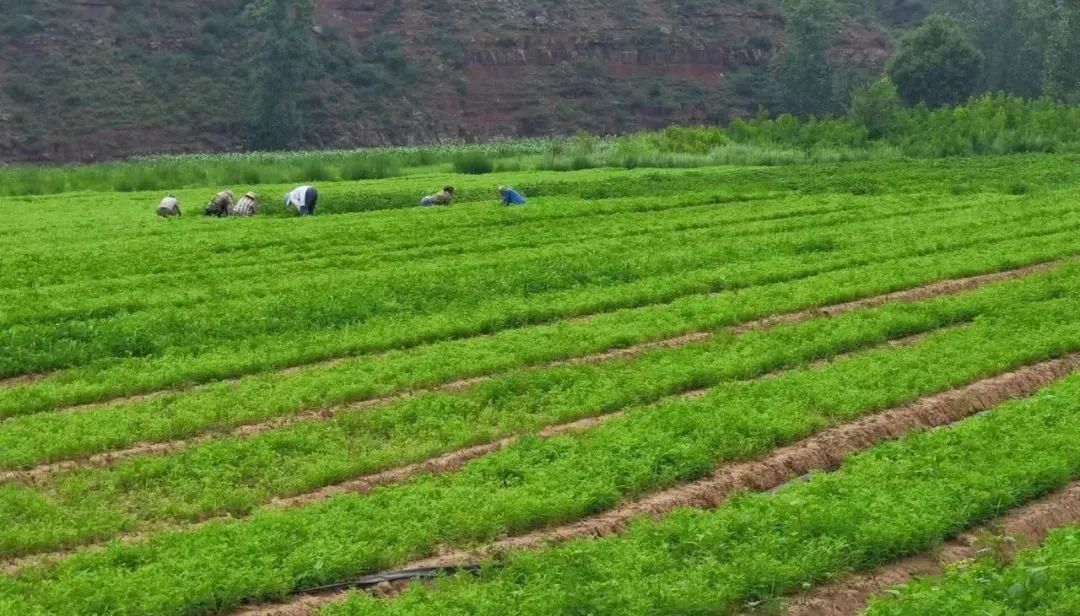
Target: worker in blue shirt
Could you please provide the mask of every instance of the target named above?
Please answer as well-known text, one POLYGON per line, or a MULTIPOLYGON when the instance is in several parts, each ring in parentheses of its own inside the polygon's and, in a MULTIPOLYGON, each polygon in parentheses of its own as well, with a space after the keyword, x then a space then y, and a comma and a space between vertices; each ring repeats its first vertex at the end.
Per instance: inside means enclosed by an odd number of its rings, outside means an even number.
POLYGON ((515 205, 525 205, 527 202, 525 197, 517 191, 511 188, 504 186, 499 186, 498 190, 504 206, 515 205))

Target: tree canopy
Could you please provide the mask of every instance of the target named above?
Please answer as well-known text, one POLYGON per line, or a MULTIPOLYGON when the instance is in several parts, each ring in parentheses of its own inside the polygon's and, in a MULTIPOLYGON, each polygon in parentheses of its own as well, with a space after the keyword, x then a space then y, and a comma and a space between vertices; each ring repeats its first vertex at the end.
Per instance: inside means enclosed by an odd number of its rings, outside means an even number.
POLYGON ((917 29, 904 37, 888 71, 902 99, 909 104, 923 103, 931 107, 961 103, 977 92, 981 80, 984 56, 967 33, 955 19, 944 15, 932 15, 917 29))

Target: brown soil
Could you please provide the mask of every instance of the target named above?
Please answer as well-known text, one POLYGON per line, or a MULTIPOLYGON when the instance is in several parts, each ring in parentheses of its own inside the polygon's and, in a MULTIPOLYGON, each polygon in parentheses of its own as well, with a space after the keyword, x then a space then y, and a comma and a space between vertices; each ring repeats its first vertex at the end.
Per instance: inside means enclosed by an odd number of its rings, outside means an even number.
POLYGON ((8 377, 0 379, 0 389, 5 388, 10 388, 29 384, 43 379, 47 377, 48 373, 43 373, 41 374, 30 374, 8 377))
MULTIPOLYGON (((509 447, 520 440, 521 434, 448 453, 419 463, 391 469, 296 496, 277 498, 266 503, 265 508, 293 508, 325 500, 340 494, 351 493, 367 493, 380 486, 404 482, 420 474, 437 474, 454 472, 470 461, 509 447)), ((98 542, 52 552, 35 554, 0 561, 0 574, 11 575, 26 567, 58 561, 78 550, 100 549, 104 543, 98 542)), ((564 424, 550 426, 536 433, 539 438, 548 438, 581 432, 608 422, 625 417, 625 411, 617 411, 564 424)), ((150 533, 179 528, 175 523, 162 523, 112 537, 107 541, 134 542, 142 540, 150 533)), ((920 334, 888 341, 882 346, 896 347, 916 343, 929 334, 920 334)), ((681 393, 676 396, 687 399, 697 398, 707 393, 709 389, 697 389, 681 393)), ((854 354, 848 353, 831 358, 814 361, 808 366, 817 367, 854 354)), ((219 518, 210 518, 199 522, 187 524, 182 528, 193 529, 219 518)), ((760 376, 756 380, 777 378, 784 370, 760 376)))
MULTIPOLYGON (((291 497, 277 498, 264 505, 269 508, 294 508, 328 499, 336 495, 348 493, 367 493, 380 486, 404 482, 420 474, 437 474, 454 472, 470 461, 509 447, 520 440, 520 434, 449 453, 418 463, 391 469, 314 491, 291 497)), ((24 567, 58 561, 77 550, 100 549, 103 543, 94 543, 63 550, 0 561, 0 574, 12 575, 24 567)), ((625 411, 617 411, 568 423, 550 426, 536 433, 539 438, 548 438, 581 432, 611 421, 625 417, 625 411)), ((108 541, 133 542, 143 540, 149 533, 179 527, 175 524, 165 523, 154 527, 122 534, 112 538, 108 541)), ((916 343, 928 334, 920 334, 886 342, 885 346, 894 347, 916 343)), ((707 393, 709 389, 697 389, 678 394, 680 398, 691 399, 700 397, 707 393)), ((810 368, 820 366, 850 355, 842 354, 833 358, 818 360, 809 364, 810 368)), ((188 529, 200 527, 216 517, 200 522, 184 525, 188 529)), ((784 370, 762 376, 757 379, 769 379, 778 377, 784 370)), ((39 478, 44 482, 48 477, 43 475, 39 478)))
MULTIPOLYGON (((328 499, 336 495, 348 493, 367 493, 380 486, 404 482, 420 474, 438 474, 456 471, 470 461, 512 446, 521 439, 521 435, 514 435, 490 443, 478 445, 449 453, 414 464, 387 470, 346 482, 296 496, 272 499, 264 506, 272 508, 294 508, 328 499)), ((625 417, 625 411, 617 411, 564 424, 553 425, 535 433, 538 438, 548 438, 582 432, 605 423, 625 417)), ((101 546, 100 542, 54 552, 37 554, 25 557, 0 561, 0 573, 11 574, 26 566, 59 560, 80 549, 94 549, 101 546)), ((109 541, 133 542, 144 539, 148 533, 179 527, 175 524, 165 523, 152 528, 126 533, 115 537, 109 541)), ((885 342, 882 346, 894 347, 915 344, 930 334, 919 334, 885 342)), ((853 352, 811 362, 807 367, 818 367, 855 354, 853 352)), ((709 392, 707 388, 687 391, 673 396, 688 399, 698 398, 709 392)), ((781 370, 748 380, 760 380, 777 378, 787 370, 781 370)), ((218 517, 186 525, 185 528, 196 528, 218 517)), ((47 480, 48 476, 41 476, 41 482, 47 480)))
MULTIPOLYGON (((355 493, 364 494, 381 486, 404 482, 421 474, 437 474, 454 472, 470 461, 509 447, 521 440, 521 435, 501 439, 491 443, 470 447, 417 463, 384 471, 296 496, 271 500, 264 507, 282 509, 300 507, 307 504, 323 501, 340 494, 355 493)), ((44 553, 0 561, 0 574, 10 575, 25 567, 55 562, 77 551, 103 548, 104 543, 95 543, 49 553, 44 553)), ((548 438, 580 432, 626 416, 624 412, 613 412, 605 415, 583 419, 569 423, 552 426, 536 433, 539 438, 548 438)), ((149 533, 182 527, 175 524, 162 524, 146 530, 127 533, 108 539, 109 543, 117 541, 127 543, 142 541, 149 533)), ((186 529, 197 528, 217 518, 181 526, 186 529)))
POLYGON ((1080 482, 1074 482, 1065 489, 1035 503, 1013 511, 990 524, 968 532, 945 544, 934 554, 924 554, 910 557, 865 573, 853 575, 815 590, 791 601, 786 608, 787 616, 855 616, 865 611, 871 598, 891 588, 902 585, 919 577, 941 575, 949 565, 990 555, 1003 564, 1011 560, 1019 548, 1041 544, 1053 529, 1080 523, 1080 482))
MULTIPOLYGON (((925 398, 914 403, 827 430, 790 446, 781 448, 758 460, 725 464, 705 479, 653 494, 642 499, 624 504, 611 511, 564 526, 542 530, 516 537, 509 537, 473 550, 449 550, 435 557, 409 564, 402 568, 451 566, 475 563, 515 550, 535 548, 572 539, 605 536, 619 533, 633 519, 645 515, 659 519, 678 507, 716 508, 737 492, 771 490, 812 471, 837 468, 846 456, 867 449, 880 442, 901 437, 911 432, 948 425, 990 409, 1008 400, 1028 395, 1080 368, 1080 353, 980 381, 956 390, 925 398)), ((341 598, 344 593, 330 593, 322 596, 305 596, 286 603, 258 606, 239 612, 245 616, 290 616, 314 614, 317 607, 341 598)), ((383 592, 392 593, 396 588, 388 587, 383 592)))
MULTIPOLYGON (((421 474, 439 474, 453 472, 468 462, 509 447, 520 440, 521 436, 513 436, 490 443, 467 448, 419 463, 386 471, 298 496, 273 500, 267 506, 278 508, 292 508, 315 502, 323 501, 336 495, 350 493, 367 493, 379 486, 403 482, 421 474)), ((542 438, 548 438, 585 431, 605 423, 624 417, 625 413, 618 412, 580 420, 547 428, 536 434, 542 438)))
MULTIPOLYGON (((750 321, 726 330, 738 335, 756 330, 760 331, 822 317, 831 317, 861 309, 876 307, 891 302, 911 302, 968 291, 988 284, 1019 278, 1054 269, 1064 261, 1058 260, 1006 271, 938 282, 915 288, 848 302, 750 321)), ((128 448, 60 462, 41 465, 25 471, 0 471, 0 482, 21 481, 32 484, 40 484, 58 472, 75 468, 108 466, 116 462, 141 456, 172 453, 218 437, 220 432, 212 431, 194 438, 160 443, 140 443, 128 448)), ((454 381, 437 387, 413 390, 367 400, 313 410, 239 427, 231 431, 232 436, 252 436, 306 421, 329 419, 342 412, 361 410, 391 403, 423 393, 437 391, 459 391, 492 379, 498 375, 486 375, 454 381)), ((715 336, 716 331, 690 333, 671 338, 585 356, 543 363, 531 367, 537 370, 555 367, 633 358, 653 349, 673 348, 707 340, 715 336)), ((175 390, 119 399, 104 403, 67 408, 58 412, 76 412, 179 392, 175 390)), ((343 362, 344 357, 317 364, 286 369, 279 374, 290 374, 309 367, 343 362)))

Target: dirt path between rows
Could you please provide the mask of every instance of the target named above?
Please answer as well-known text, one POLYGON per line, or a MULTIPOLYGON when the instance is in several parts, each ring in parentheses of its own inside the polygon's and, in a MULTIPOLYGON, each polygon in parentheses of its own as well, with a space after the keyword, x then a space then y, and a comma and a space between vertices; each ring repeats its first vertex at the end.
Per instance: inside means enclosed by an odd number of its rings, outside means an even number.
MULTIPOLYGON (((1053 269, 1074 258, 1067 257, 1020 268, 937 282, 918 287, 854 301, 780 315, 776 315, 721 329, 739 333, 756 329, 765 329, 785 324, 795 323, 818 316, 841 313, 861 308, 877 306, 890 301, 916 301, 930 297, 957 293, 996 282, 1018 278, 1053 269)), ((683 345, 715 336, 716 330, 688 334, 571 359, 534 364, 530 367, 541 368, 583 362, 598 362, 621 357, 630 357, 652 349, 683 345)), ((48 412, 57 413, 77 413, 118 406, 181 393, 194 392, 218 385, 233 383, 256 375, 247 375, 183 387, 170 388, 136 395, 118 397, 91 403, 61 407, 48 412)), ((281 369, 260 374, 286 377, 309 369, 329 368, 362 356, 354 354, 281 369)), ((0 380, 0 388, 30 383, 47 378, 50 374, 11 377, 11 385, 5 385, 6 381, 0 380)), ((588 322, 604 312, 565 319, 565 322, 588 322)), ((376 352, 371 357, 383 356, 401 349, 376 352)), ((495 334, 483 334, 469 339, 489 338, 495 334)), ((462 379, 465 383, 474 379, 462 379)), ((384 398, 374 398, 373 402, 384 398)), ((474 378, 491 378, 482 376, 474 378)))
MULTIPOLYGON (((658 519, 679 507, 716 508, 737 492, 771 490, 813 471, 837 468, 846 456, 865 450, 882 441, 899 438, 915 431, 945 426, 986 411, 1006 401, 1028 395, 1080 369, 1080 352, 1060 359, 1049 361, 977 382, 962 388, 925 398, 914 403, 832 428, 756 460, 724 464, 707 478, 656 493, 622 505, 611 511, 567 525, 503 539, 478 549, 449 551, 432 558, 410 563, 401 569, 455 566, 477 563, 512 551, 535 548, 572 539, 607 536, 620 533, 633 518, 646 515, 658 519)), ((251 607, 234 613, 244 616, 295 616, 315 614, 319 607, 343 598, 344 592, 300 596, 288 602, 251 607)), ((380 594, 391 595, 408 584, 393 584, 379 589, 380 594)))
MULTIPOLYGON (((218 383, 230 383, 260 373, 254 372, 231 378, 217 380, 209 383, 197 383, 175 386, 138 394, 117 396, 88 403, 56 407, 54 411, 76 411, 124 404, 172 394, 199 390, 218 383)), ((275 374, 279 376, 287 376, 309 368, 330 367, 368 353, 351 353, 340 357, 333 357, 304 364, 279 368, 261 374, 275 374)), ((19 375, 10 377, 0 378, 0 389, 21 386, 65 372, 65 368, 35 374, 19 375)), ((829 208, 823 211, 810 210, 802 213, 760 218, 752 218, 744 222, 775 221, 842 212, 854 213, 845 207, 834 210, 829 208)), ((606 312, 602 311, 564 320, 571 321, 586 321, 606 312)), ((946 212, 953 211, 953 207, 936 207, 920 210, 926 213, 942 211, 946 212)), ((887 218, 907 216, 908 213, 888 215, 887 218)), ((378 351, 371 354, 377 356, 393 351, 378 351)), ((483 334, 471 338, 486 338, 493 334, 483 334)), ((718 225, 708 224, 704 226, 711 228, 718 225)), ((640 232, 645 235, 651 232, 640 232)))
MULTIPOLYGON (((421 474, 443 474, 456 471, 469 462, 512 446, 521 440, 523 434, 516 434, 488 443, 473 446, 444 454, 416 463, 389 469, 294 496, 275 498, 264 504, 262 508, 288 509, 326 500, 338 495, 350 493, 365 494, 378 487, 404 482, 421 474)), ((44 552, 16 558, 0 559, 0 574, 10 575, 25 567, 59 561, 79 550, 100 549, 107 542, 118 541, 128 543, 142 541, 149 533, 181 529, 194 529, 213 521, 225 518, 237 519, 235 515, 212 517, 204 520, 181 525, 168 522, 152 525, 141 530, 128 532, 100 541, 51 552, 44 552)), ((533 434, 538 438, 548 438, 579 433, 626 416, 626 411, 615 411, 562 424, 551 425, 533 434)), ((872 348, 895 348, 915 344, 929 335, 942 330, 888 341, 872 348)), ((803 367, 808 369, 822 366, 861 352, 852 352, 817 360, 803 367)), ((695 399, 704 396, 710 389, 691 390, 665 397, 670 398, 695 399)), ((756 377, 748 381, 777 378, 793 368, 782 368, 776 371, 756 377)))
POLYGON ((949 565, 990 555, 1003 564, 1010 562, 1020 549, 1042 544, 1053 529, 1080 523, 1080 482, 1074 482, 1061 491, 1034 503, 1012 511, 1000 518, 947 542, 932 554, 912 556, 865 573, 855 574, 796 598, 787 605, 785 613, 789 616, 856 616, 866 610, 871 599, 887 590, 921 577, 942 575, 949 565))
POLYGON ((26 374, 4 378, 0 379, 0 389, 17 387, 33 383, 44 379, 48 377, 49 373, 42 373, 38 374, 26 374))
MULTIPOLYGON (((858 310, 876 307, 893 302, 912 302, 969 291, 990 284, 1019 278, 1051 270, 1060 266, 1066 260, 1057 260, 1012 270, 938 282, 923 286, 857 300, 780 315, 775 315, 714 331, 698 332, 584 356, 533 365, 523 369, 540 370, 558 367, 633 358, 655 349, 674 348, 708 340, 725 331, 738 335, 753 331, 762 331, 784 325, 795 324, 816 318, 831 317, 858 310)), ((0 471, 0 482, 19 481, 30 484, 41 484, 58 472, 82 467, 105 467, 117 462, 141 456, 169 454, 222 436, 249 437, 307 421, 326 420, 346 411, 358 411, 388 404, 425 393, 460 391, 498 377, 505 371, 493 374, 462 379, 434 387, 411 390, 391 395, 301 412, 297 414, 241 426, 230 430, 210 430, 196 437, 163 442, 144 442, 122 449, 37 466, 31 469, 0 471)), ((103 408, 101 404, 83 407, 72 407, 58 412, 103 408)), ((282 375, 298 371, 303 367, 283 370, 282 375)))

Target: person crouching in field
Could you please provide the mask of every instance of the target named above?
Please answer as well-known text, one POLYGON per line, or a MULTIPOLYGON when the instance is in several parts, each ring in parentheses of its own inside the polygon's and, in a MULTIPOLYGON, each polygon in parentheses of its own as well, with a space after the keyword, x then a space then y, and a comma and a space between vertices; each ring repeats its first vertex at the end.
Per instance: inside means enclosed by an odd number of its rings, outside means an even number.
POLYGON ((527 202, 525 197, 517 191, 511 188, 504 186, 499 186, 498 191, 501 197, 503 206, 518 205, 525 205, 527 202))
POLYGON ((434 194, 423 197, 420 204, 423 206, 434 206, 443 205, 448 206, 452 204, 454 193, 454 188, 451 186, 446 186, 442 191, 434 194))
POLYGON ((300 216, 309 216, 314 215, 318 199, 318 190, 311 186, 304 185, 296 188, 285 196, 285 204, 286 208, 294 207, 300 216))
POLYGON ((257 195, 252 192, 246 192, 243 196, 235 205, 230 212, 230 215, 238 217, 247 217, 254 216, 258 211, 257 195))
POLYGON ((181 217, 182 215, 178 201, 175 196, 170 194, 162 200, 156 209, 157 215, 164 218, 181 217))
POLYGON ((211 199, 205 211, 205 215, 209 217, 221 217, 228 216, 235 205, 234 192, 226 190, 218 193, 211 199))

